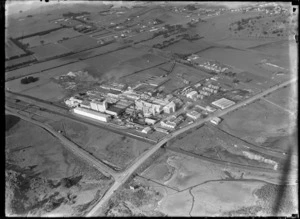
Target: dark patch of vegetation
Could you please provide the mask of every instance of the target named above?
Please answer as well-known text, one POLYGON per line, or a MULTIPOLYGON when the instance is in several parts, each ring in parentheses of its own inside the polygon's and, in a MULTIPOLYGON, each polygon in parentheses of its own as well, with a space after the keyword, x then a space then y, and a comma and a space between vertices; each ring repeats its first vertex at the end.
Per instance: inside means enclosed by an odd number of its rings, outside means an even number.
POLYGON ((279 209, 276 209, 279 214, 290 214, 297 209, 294 202, 293 198, 296 193, 296 186, 280 185, 267 184, 257 190, 255 194, 264 202, 265 210, 268 213, 272 213, 272 211, 278 200, 280 198, 280 202, 279 209), (279 197, 279 194, 283 194, 280 197, 279 197))
POLYGON ((236 216, 255 216, 258 212, 262 210, 262 207, 260 206, 252 206, 250 207, 243 207, 237 210, 233 211, 226 212, 222 215, 227 216, 231 216, 229 217, 236 216))
POLYGON ((39 78, 38 77, 34 77, 31 76, 23 78, 22 77, 21 82, 22 84, 26 84, 33 83, 39 80, 39 78))
POLYGON ((8 131, 17 124, 20 120, 20 118, 16 116, 12 115, 5 115, 5 131, 8 131))
POLYGON ((61 181, 60 182, 62 187, 70 188, 75 185, 77 185, 82 178, 84 176, 80 175, 82 176, 79 176, 71 178, 65 178, 61 179, 61 181))
POLYGON ((198 9, 193 5, 188 5, 183 8, 189 11, 193 11, 198 9))
POLYGON ((80 12, 76 13, 71 12, 67 13, 62 14, 62 16, 67 18, 71 18, 84 15, 88 15, 91 13, 89 12, 80 12))

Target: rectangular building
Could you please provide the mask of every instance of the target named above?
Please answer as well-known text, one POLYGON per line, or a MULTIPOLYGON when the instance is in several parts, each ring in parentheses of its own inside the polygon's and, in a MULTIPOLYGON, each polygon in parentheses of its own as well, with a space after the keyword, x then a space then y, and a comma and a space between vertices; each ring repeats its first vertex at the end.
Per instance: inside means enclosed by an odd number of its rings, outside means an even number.
POLYGON ((163 107, 164 112, 170 114, 175 112, 176 108, 176 106, 174 102, 172 100, 170 103, 163 107))
POLYGON ((92 110, 87 109, 79 107, 77 107, 74 109, 74 113, 84 116, 94 119, 104 122, 108 122, 110 120, 111 116, 109 115, 98 112, 96 112, 92 110))
POLYGON ((191 98, 192 99, 196 98, 198 93, 196 92, 198 91, 193 91, 189 92, 186 96, 188 97, 186 98, 191 98))
POLYGON ((213 102, 212 101, 212 105, 216 106, 222 109, 225 109, 235 104, 236 103, 232 101, 225 98, 222 98, 218 100, 213 102))
POLYGON ((216 125, 218 125, 221 121, 221 119, 217 117, 215 117, 211 119, 210 122, 216 125))
POLYGON ((192 112, 188 112, 186 115, 191 118, 195 120, 199 119, 201 116, 201 114, 199 112, 195 111, 190 111, 192 112))
POLYGON ((154 125, 157 121, 157 120, 150 118, 146 118, 145 121, 145 123, 152 125, 154 125))

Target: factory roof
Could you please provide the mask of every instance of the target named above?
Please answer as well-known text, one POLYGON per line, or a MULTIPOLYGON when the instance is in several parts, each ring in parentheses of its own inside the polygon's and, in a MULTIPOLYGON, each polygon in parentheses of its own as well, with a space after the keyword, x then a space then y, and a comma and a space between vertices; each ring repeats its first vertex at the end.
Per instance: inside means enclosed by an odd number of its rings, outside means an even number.
POLYGON ((228 108, 229 107, 235 104, 236 103, 232 101, 225 98, 222 98, 216 101, 212 102, 212 105, 214 105, 221 108, 222 109, 228 108))

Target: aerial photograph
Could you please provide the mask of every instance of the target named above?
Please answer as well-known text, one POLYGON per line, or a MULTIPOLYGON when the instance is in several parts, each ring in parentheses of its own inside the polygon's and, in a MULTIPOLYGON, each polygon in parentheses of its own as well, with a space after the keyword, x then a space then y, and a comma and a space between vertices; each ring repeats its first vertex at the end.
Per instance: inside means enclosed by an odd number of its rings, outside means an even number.
POLYGON ((295 218, 299 216, 298 185, 298 17, 299 7, 291 2, 157 1, 109 1, 67 0, 44 1, 34 0, 6 0, 5 5, 5 71, 4 82, 5 105, 5 216, 10 217, 150 217, 203 217, 274 216, 295 218))

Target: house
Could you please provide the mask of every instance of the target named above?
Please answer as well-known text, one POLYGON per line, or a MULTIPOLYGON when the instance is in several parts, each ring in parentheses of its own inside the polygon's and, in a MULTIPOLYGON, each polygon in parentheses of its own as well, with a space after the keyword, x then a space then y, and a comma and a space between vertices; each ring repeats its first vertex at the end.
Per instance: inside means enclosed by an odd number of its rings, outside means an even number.
POLYGON ((142 130, 142 133, 148 134, 152 131, 151 127, 148 126, 146 127, 142 130))
POLYGON ((214 125, 218 125, 221 121, 221 119, 217 117, 215 117, 211 119, 210 122, 214 124, 214 125))

